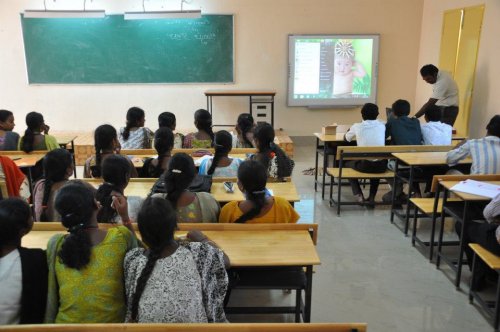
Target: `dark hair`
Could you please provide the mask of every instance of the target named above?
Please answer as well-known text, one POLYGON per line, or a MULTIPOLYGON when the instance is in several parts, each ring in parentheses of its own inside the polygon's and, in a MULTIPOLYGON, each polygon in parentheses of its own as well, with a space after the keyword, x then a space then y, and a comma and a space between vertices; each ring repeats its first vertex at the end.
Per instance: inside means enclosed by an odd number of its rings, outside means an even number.
POLYGON ((274 153, 277 159, 277 166, 278 178, 283 178, 291 174, 285 174, 285 170, 288 168, 287 163, 288 158, 283 150, 274 143, 275 134, 274 130, 270 124, 262 122, 257 125, 254 130, 254 137, 256 140, 256 147, 258 151, 257 155, 257 159, 265 166, 266 170, 269 169, 269 165, 272 158, 271 154, 274 153))
POLYGON ((175 209, 177 207, 177 202, 181 195, 189 186, 195 177, 196 169, 192 157, 184 153, 175 153, 169 161, 168 169, 164 172, 165 187, 167 198, 175 209))
POLYGON ((8 116, 13 116, 13 114, 12 112, 7 110, 1 109, 0 112, 0 122, 5 122, 10 117, 8 116))
POLYGON ((0 201, 0 248, 9 245, 19 245, 21 238, 21 231, 30 227, 31 210, 28 204, 19 198, 8 198, 0 201))
POLYGON ((39 131, 44 122, 43 114, 35 112, 31 112, 26 115, 26 120, 27 128, 24 135, 22 139, 21 150, 28 153, 34 150, 34 138, 35 132, 39 131))
POLYGON ((398 117, 404 116, 408 116, 410 113, 410 106, 409 102, 405 100, 399 99, 400 100, 396 100, 392 105, 393 113, 398 117))
POLYGON ((96 128, 94 135, 94 142, 96 153, 96 162, 95 166, 92 166, 91 171, 93 177, 101 177, 101 161, 102 163, 101 153, 105 150, 109 150, 113 149, 113 141, 117 139, 117 133, 115 128, 110 125, 106 124, 100 126, 96 128))
POLYGON ((198 130, 202 130, 206 132, 211 138, 212 142, 214 141, 214 134, 212 128, 212 118, 211 113, 204 109, 198 109, 195 113, 194 115, 196 127, 198 130))
POLYGON ((246 199, 250 200, 253 204, 253 208, 241 216, 234 222, 239 223, 244 223, 259 215, 266 202, 266 195, 267 169, 259 162, 251 160, 247 160, 240 165, 238 171, 238 178, 246 194, 246 199))
POLYGON ((41 221, 49 221, 46 214, 48 202, 53 184, 67 179, 67 169, 71 166, 73 162, 71 154, 67 150, 59 148, 51 151, 47 153, 43 160, 44 180, 44 190, 42 202, 42 213, 40 217, 41 221))
POLYGON ((111 193, 114 191, 122 193, 123 189, 128 183, 131 171, 129 160, 124 156, 116 154, 109 156, 102 161, 102 177, 104 182, 99 187, 95 195, 96 200, 99 201, 102 207, 99 211, 97 217, 98 222, 111 223, 117 214, 115 208, 111 207, 112 201, 111 193))
POLYGON ((138 127, 139 126, 139 122, 145 117, 145 111, 138 107, 132 107, 127 111, 126 120, 126 125, 122 134, 124 140, 128 140, 128 139, 130 135, 130 129, 134 127, 138 127))
POLYGON ((365 104, 364 104, 361 110, 361 113, 363 120, 376 120, 378 115, 379 115, 379 109, 377 105, 372 103, 367 103, 365 104))
POLYGON ((253 147, 253 143, 249 141, 247 137, 247 133, 251 132, 253 130, 255 123, 252 115, 248 113, 241 113, 238 117, 237 122, 237 126, 241 132, 241 135, 245 143, 248 147, 253 147))
POLYGON ((500 115, 494 115, 490 120, 486 128, 489 134, 500 138, 500 115))
POLYGON ((169 127, 161 127, 155 132, 154 143, 154 147, 158 154, 158 163, 156 167, 156 171, 160 173, 161 169, 162 163, 165 157, 169 155, 173 148, 174 144, 174 135, 172 131, 169 127))
POLYGON ((431 64, 427 64, 422 67, 421 66, 420 73, 422 77, 429 76, 436 76, 438 73, 439 69, 435 66, 431 64))
POLYGON ((214 172, 221 158, 227 155, 231 151, 232 147, 232 135, 228 132, 224 130, 216 132, 215 136, 214 145, 215 151, 211 166, 210 167, 207 172, 208 175, 212 175, 214 172))
POLYGON ((71 181, 60 189, 55 200, 55 207, 57 211, 61 216, 62 224, 69 232, 64 241, 58 255, 62 263, 68 267, 79 270, 85 267, 90 261, 92 245, 88 234, 85 230, 91 221, 92 215, 96 208, 93 192, 86 183, 74 181, 71 181))
POLYGON ((166 127, 170 128, 171 130, 175 130, 176 120, 175 114, 174 114, 170 112, 163 112, 158 116, 158 120, 159 128, 166 127))
POLYGON ((149 248, 148 256, 148 260, 139 277, 132 297, 131 320, 137 321, 139 302, 148 280, 155 267, 156 262, 159 258, 163 249, 174 240, 174 233, 177 228, 176 216, 176 212, 169 202, 163 199, 150 197, 145 200, 138 214, 137 221, 140 234, 142 239, 149 248))
POLYGON ((436 122, 441 120, 441 110, 438 106, 434 105, 429 105, 431 106, 428 106, 425 112, 425 116, 428 121, 436 122))

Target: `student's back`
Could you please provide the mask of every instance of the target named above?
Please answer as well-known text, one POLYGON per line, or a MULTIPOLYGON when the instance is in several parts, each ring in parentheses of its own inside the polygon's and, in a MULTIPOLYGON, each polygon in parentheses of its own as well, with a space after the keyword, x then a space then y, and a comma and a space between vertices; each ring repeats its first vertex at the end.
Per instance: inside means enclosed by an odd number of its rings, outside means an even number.
POLYGON ((386 127, 386 137, 391 137, 391 145, 422 145, 422 134, 419 120, 415 118, 409 118, 410 110, 410 104, 405 100, 397 100, 392 106, 394 117, 389 118, 386 127))
POLYGON ((48 134, 50 127, 44 123, 44 119, 42 114, 35 112, 29 112, 26 117, 26 122, 27 128, 23 137, 19 141, 19 149, 27 153, 36 150, 51 150, 59 148, 57 141, 54 137, 48 134))
POLYGON ((241 164, 238 173, 238 186, 245 196, 246 200, 241 202, 235 201, 228 203, 222 208, 219 219, 219 223, 296 223, 300 217, 288 201, 280 197, 269 196, 266 189, 267 173, 265 167, 257 161, 247 160, 241 164))
POLYGON ((428 107, 425 113, 425 117, 426 123, 421 125, 422 137, 423 135, 423 141, 425 145, 450 145, 452 141, 452 127, 449 125, 440 121, 441 117, 441 109, 434 105, 428 107))
POLYGON ((48 323, 116 323, 123 322, 125 317, 125 304, 123 274, 123 261, 127 251, 137 246, 137 242, 134 235, 125 227, 119 226, 105 230, 99 230, 97 223, 97 215, 98 207, 95 201, 92 189, 87 183, 73 182, 61 188, 54 205, 62 218, 62 225, 68 229, 69 235, 56 234, 49 241, 47 251, 49 266, 49 279, 48 304, 45 320, 48 323))
POLYGON ((7 110, 0 110, 0 151, 12 151, 17 150, 19 138, 20 138, 19 134, 12 131, 15 125, 13 113, 7 110))
POLYGON ((30 208, 28 204, 18 199, 12 199, 0 200, 0 325, 11 324, 39 324, 43 322, 47 295, 47 262, 45 252, 40 249, 29 249, 21 247, 21 237, 30 231, 33 223, 30 208))

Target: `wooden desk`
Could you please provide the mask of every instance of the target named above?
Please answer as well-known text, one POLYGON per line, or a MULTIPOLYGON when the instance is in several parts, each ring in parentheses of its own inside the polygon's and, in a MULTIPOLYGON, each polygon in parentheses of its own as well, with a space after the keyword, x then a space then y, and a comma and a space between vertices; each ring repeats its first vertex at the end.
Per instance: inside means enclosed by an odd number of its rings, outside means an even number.
MULTIPOLYGON (((156 154, 151 154, 149 155, 127 155, 131 160, 135 168, 142 168, 144 164, 144 161, 148 158, 156 158, 159 156, 156 154)), ((238 158, 244 160, 248 159, 246 154, 230 154, 229 157, 232 158, 238 158)), ((193 157, 193 159, 196 165, 196 162, 202 157, 193 157)))
MULTIPOLYGON (((311 305, 312 295, 312 269, 314 265, 320 265, 320 260, 308 230, 296 231, 281 231, 267 230, 265 231, 206 231, 203 233, 212 240, 226 253, 230 260, 232 267, 259 267, 300 266, 306 268, 307 285, 305 291, 304 322, 310 322, 311 305)), ((32 231, 23 238, 22 245, 29 248, 45 248, 50 237, 62 231, 32 231)))
MULTIPOLYGON (((254 104, 269 104, 271 107, 271 119, 270 124, 274 127, 274 98, 277 92, 273 91, 268 91, 242 90, 208 90, 204 92, 207 99, 207 110, 213 115, 213 109, 212 98, 220 96, 223 97, 249 97, 249 113, 254 115, 255 120, 255 122, 259 122, 259 118, 255 116, 253 110, 254 104)), ((227 125, 219 124, 215 126, 233 126, 234 124, 227 125)))
MULTIPOLYGON (((266 188, 272 191, 274 196, 278 196, 283 198, 292 203, 300 201, 300 197, 297 192, 295 184, 292 182, 281 182, 279 183, 267 183, 266 188)), ((232 201, 240 201, 244 200, 244 196, 235 183, 234 187, 234 193, 227 193, 224 189, 223 183, 217 182, 212 183, 211 193, 218 202, 225 203, 232 201)), ((132 196, 147 197, 156 179, 131 179, 125 191, 125 196, 132 196)), ((102 183, 102 179, 82 179, 87 182, 88 182, 97 188, 102 183)))
POLYGON ((56 138, 58 145, 62 148, 66 149, 72 154, 74 169, 74 176, 76 179, 77 175, 76 170, 76 166, 75 151, 74 142, 77 137, 76 135, 63 135, 55 134, 54 137, 56 138), (70 145, 69 149, 68 145, 70 145))
MULTIPOLYGON (((455 281, 455 287, 459 290, 463 261, 463 257, 465 246, 463 239, 463 235, 465 231, 465 224, 471 222, 473 217, 471 209, 471 204, 481 202, 487 202, 491 200, 491 198, 482 196, 469 194, 452 190, 451 188, 461 181, 440 181, 439 184, 443 189, 443 212, 441 216, 441 225, 438 242, 436 265, 438 268, 442 259, 447 264, 456 272, 455 281), (461 222, 461 230, 459 238, 459 253, 455 260, 447 256, 442 252, 442 248, 444 228, 444 222, 446 214, 450 215, 461 222), (461 206, 452 208, 447 197, 449 192, 453 192, 457 197, 463 200, 463 204, 461 206), (456 267, 454 263, 456 259, 456 267)), ((500 181, 484 181, 493 184, 500 185, 500 181)))
MULTIPOLYGON (((415 175, 415 168, 418 166, 442 166, 447 165, 446 158, 447 152, 408 152, 406 153, 395 153, 391 154, 396 158, 396 164, 394 174, 394 187, 396 187, 396 183, 399 179, 403 182, 407 181, 402 177, 398 175, 399 167, 403 164, 409 166, 408 187, 408 199, 411 197, 415 175)), ((393 224, 394 219, 394 215, 398 216, 400 219, 404 219, 404 227, 402 230, 398 224, 394 223, 407 237, 408 231, 410 215, 410 210, 411 206, 409 202, 406 206, 406 212, 402 215, 395 207, 395 190, 393 190, 393 195, 390 219, 393 224)), ((459 164, 471 164, 473 160, 469 157, 459 162, 459 164)))

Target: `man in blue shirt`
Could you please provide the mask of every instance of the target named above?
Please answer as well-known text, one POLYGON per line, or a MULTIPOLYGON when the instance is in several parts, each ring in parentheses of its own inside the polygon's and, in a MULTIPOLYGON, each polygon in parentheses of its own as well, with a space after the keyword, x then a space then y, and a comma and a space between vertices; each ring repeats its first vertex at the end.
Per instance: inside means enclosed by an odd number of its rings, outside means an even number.
POLYGON ((388 119, 386 126, 386 138, 391 138, 391 145, 421 145, 423 140, 419 119, 407 117, 410 113, 410 105, 408 101, 400 99, 394 102, 392 106, 393 116, 388 119))

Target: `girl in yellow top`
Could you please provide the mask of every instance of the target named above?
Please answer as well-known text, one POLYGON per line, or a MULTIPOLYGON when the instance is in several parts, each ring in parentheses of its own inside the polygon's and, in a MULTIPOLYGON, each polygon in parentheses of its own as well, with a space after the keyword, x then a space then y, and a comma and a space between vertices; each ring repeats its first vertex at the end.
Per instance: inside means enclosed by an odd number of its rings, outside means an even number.
MULTIPOLYGON (((105 229, 99 229, 96 218, 98 210, 98 204, 94 198, 94 194, 87 184, 75 181, 63 186, 60 190, 55 200, 55 208, 61 216, 63 226, 68 228, 69 235, 57 234, 49 240, 47 251, 47 257, 49 268, 49 277, 47 307, 45 317, 45 323, 118 323, 124 321, 126 312, 123 263, 126 252, 137 246, 137 240, 127 227, 121 226, 105 229)), ((122 222, 126 216, 126 202, 116 198, 112 203, 122 216, 122 222)))
POLYGON ((241 202, 234 201, 227 204, 222 208, 219 219, 219 223, 296 223, 300 216, 294 209, 289 202, 280 197, 274 197, 269 195, 266 189, 267 173, 265 166, 258 162, 251 160, 247 160, 242 163, 238 170, 238 187, 244 194, 247 199, 241 202))

